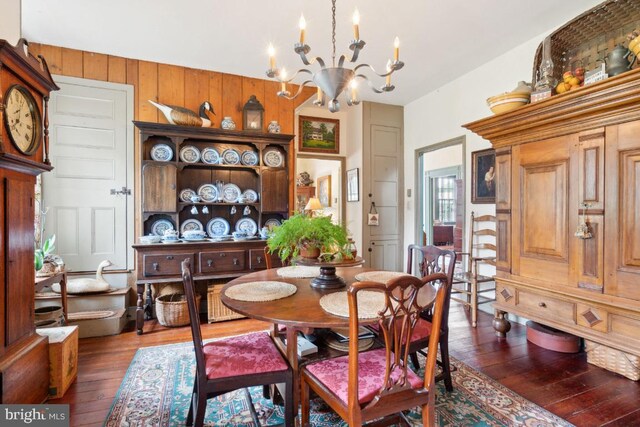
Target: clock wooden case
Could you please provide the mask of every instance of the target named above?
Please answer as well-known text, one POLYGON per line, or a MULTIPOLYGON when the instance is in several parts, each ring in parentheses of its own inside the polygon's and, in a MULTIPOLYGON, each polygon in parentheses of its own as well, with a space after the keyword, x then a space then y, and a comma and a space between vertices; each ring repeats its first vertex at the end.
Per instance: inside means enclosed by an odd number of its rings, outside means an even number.
POLYGON ((0 252, 0 403, 41 403, 47 398, 49 381, 48 338, 35 334, 34 315, 35 274, 33 261, 34 255, 34 204, 36 175, 52 169, 47 154, 47 102, 51 91, 57 89, 43 58, 39 59, 28 53, 28 44, 22 38, 15 47, 0 39, 0 238, 2 242, 0 252))

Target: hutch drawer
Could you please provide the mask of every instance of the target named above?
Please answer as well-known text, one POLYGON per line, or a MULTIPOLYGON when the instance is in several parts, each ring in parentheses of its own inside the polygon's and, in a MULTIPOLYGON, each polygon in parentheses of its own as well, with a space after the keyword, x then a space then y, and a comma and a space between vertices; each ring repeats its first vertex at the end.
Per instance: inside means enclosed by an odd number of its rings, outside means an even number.
POLYGON ((145 277, 156 276, 169 276, 174 275, 181 276, 181 262, 187 258, 191 258, 191 262, 193 265, 194 253, 168 253, 166 254, 147 254, 143 255, 144 273, 145 277))
POLYGON ((228 250, 226 251, 214 251, 200 252, 199 256, 200 266, 200 273, 226 272, 235 271, 241 271, 245 270, 245 250, 228 250))
POLYGON ((253 249, 249 251, 249 268, 252 270, 266 269, 266 264, 264 250, 253 249))
POLYGON ((547 319, 558 322, 571 324, 575 324, 575 313, 576 307, 575 303, 570 302, 547 296, 528 291, 518 290, 518 294, 516 306, 540 318, 547 319))

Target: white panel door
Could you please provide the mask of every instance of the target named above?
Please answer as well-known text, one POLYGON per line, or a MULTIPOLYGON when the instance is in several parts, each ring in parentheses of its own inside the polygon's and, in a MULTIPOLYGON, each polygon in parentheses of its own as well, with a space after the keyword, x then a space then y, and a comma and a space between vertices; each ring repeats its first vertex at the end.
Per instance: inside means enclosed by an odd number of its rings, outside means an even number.
POLYGON ((49 208, 46 218, 46 234, 57 234, 56 251, 64 260, 68 268, 74 271, 93 271, 102 260, 109 259, 117 269, 127 269, 129 256, 128 248, 131 231, 127 213, 133 206, 133 196, 122 194, 111 195, 111 189, 132 188, 130 166, 132 150, 128 150, 131 136, 129 131, 131 111, 128 111, 130 87, 81 79, 55 78, 61 90, 52 93, 50 104, 50 156, 54 169, 52 173, 43 175, 43 205, 49 208))

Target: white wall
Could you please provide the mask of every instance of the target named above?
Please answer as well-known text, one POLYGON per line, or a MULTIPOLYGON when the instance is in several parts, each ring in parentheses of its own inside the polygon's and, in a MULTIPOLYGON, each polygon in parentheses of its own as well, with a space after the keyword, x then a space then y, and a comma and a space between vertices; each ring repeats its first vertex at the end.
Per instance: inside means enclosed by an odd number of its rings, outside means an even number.
POLYGON ((21 36, 21 0, 0 0, 0 38, 8 41, 13 45, 15 45, 21 36))
POLYGON ((348 128, 346 150, 346 171, 356 168, 359 168, 359 200, 354 202, 346 202, 346 224, 348 229, 351 233, 360 254, 363 255, 363 201, 364 197, 363 192, 363 173, 362 169, 363 161, 363 108, 361 104, 350 107, 346 110, 347 116, 348 128))
POLYGON ((462 144, 442 148, 432 152, 425 153, 423 157, 425 174, 429 171, 462 165, 462 144))

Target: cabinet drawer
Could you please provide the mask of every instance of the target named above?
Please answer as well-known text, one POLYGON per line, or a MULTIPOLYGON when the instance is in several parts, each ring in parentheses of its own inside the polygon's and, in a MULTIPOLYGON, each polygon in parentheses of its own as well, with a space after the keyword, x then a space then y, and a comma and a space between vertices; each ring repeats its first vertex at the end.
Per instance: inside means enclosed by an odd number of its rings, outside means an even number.
POLYGON ((230 250, 228 251, 217 251, 201 252, 199 256, 200 266, 200 273, 207 273, 237 271, 245 270, 245 250, 230 250))
POLYGON ((576 308, 574 303, 569 302, 546 296, 541 295, 531 292, 519 290, 516 306, 533 314, 542 318, 570 324, 575 324, 575 312, 576 308))
POLYGON ((266 269, 266 266, 264 250, 260 249, 253 249, 249 251, 249 264, 250 262, 249 269, 254 270, 266 269))
POLYGON ((193 266, 194 255, 193 253, 181 254, 166 254, 144 255, 143 259, 144 261, 144 273, 145 277, 156 276, 181 276, 181 265, 182 261, 189 258, 193 266))

